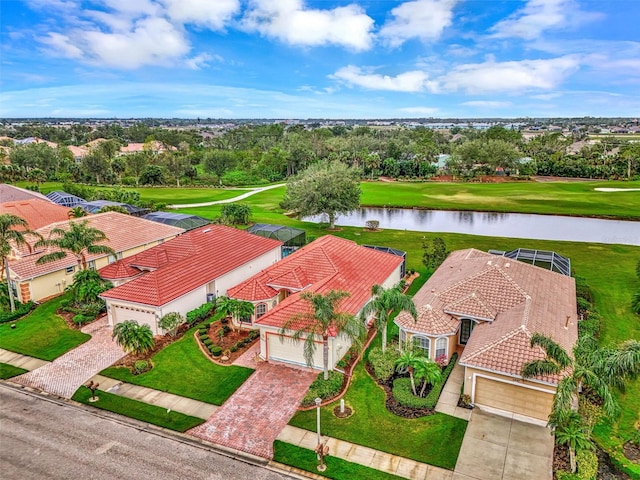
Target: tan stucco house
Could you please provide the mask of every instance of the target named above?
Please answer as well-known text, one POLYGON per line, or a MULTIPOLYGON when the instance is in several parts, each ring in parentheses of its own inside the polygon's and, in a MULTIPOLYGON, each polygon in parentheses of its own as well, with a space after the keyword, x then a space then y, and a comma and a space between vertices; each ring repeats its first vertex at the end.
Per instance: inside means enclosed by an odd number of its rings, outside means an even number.
MULTIPOLYGON (((35 230, 44 238, 48 238, 52 229, 57 228, 67 229, 70 221, 87 221, 89 226, 103 231, 109 240, 104 243, 116 251, 116 255, 90 254, 87 257, 89 268, 99 269, 121 258, 129 257, 177 236, 182 233, 183 229, 146 220, 115 212, 107 212, 74 220, 55 222, 35 230)), ((37 260, 50 250, 42 249, 30 251, 24 247, 13 251, 9 261, 9 266, 12 286, 20 302, 41 301, 60 294, 73 282, 73 277, 78 268, 76 258, 69 253, 64 259, 38 265, 37 260)), ((35 238, 29 237, 30 242, 35 244, 35 238)))
POLYGON ((523 262, 473 249, 452 252, 413 298, 419 313, 417 323, 404 311, 396 317, 395 323, 399 326, 401 346, 410 343, 432 359, 449 359, 454 352, 461 352, 459 363, 465 369, 464 390, 475 405, 539 420, 547 420, 552 406, 554 394, 559 380, 558 376, 538 377, 524 380, 521 375, 522 366, 527 362, 546 357, 542 348, 529 346, 531 337, 535 332, 551 337, 570 353, 577 338, 577 317, 575 283, 573 278, 523 262))
MULTIPOLYGON (((303 354, 303 340, 293 341, 290 334, 281 335, 280 330, 287 321, 302 313, 311 312, 309 303, 300 297, 301 291, 325 294, 332 290, 342 290, 351 294, 338 305, 338 311, 357 315, 371 298, 371 288, 376 283, 388 288, 401 281, 401 273, 404 259, 400 256, 361 246, 352 241, 329 235, 320 238, 301 248, 274 265, 232 288, 228 292, 229 297, 254 303, 255 315, 242 320, 246 328, 260 328, 260 356, 264 359, 306 366, 303 354)), ((329 339, 329 368, 333 369, 351 346, 351 341, 339 331, 333 331, 329 339)), ((318 337, 312 368, 322 369, 322 339, 318 337)))
POLYGON ((102 277, 117 285, 100 296, 106 301, 109 326, 128 320, 135 320, 139 323, 149 325, 154 334, 163 334, 158 322, 167 313, 177 312, 183 315, 218 296, 227 295, 227 290, 280 260, 282 242, 257 236, 239 229, 218 225, 210 225, 191 230, 170 241, 135 256, 124 259, 102 268, 99 272, 102 277))

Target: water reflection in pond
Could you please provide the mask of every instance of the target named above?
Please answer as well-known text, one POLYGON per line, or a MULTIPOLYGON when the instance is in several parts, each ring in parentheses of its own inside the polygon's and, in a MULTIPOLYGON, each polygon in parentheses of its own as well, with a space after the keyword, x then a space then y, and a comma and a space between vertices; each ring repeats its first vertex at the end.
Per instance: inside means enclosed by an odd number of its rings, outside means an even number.
MULTIPOLYGON (((548 240, 559 240, 614 244, 640 245, 640 222, 561 216, 507 213, 471 212, 413 209, 362 208, 347 215, 339 215, 335 225, 364 227, 366 220, 378 220, 380 228, 432 232, 444 232, 491 236, 548 240)), ((305 221, 319 222, 328 220, 321 216, 305 217, 305 221)))

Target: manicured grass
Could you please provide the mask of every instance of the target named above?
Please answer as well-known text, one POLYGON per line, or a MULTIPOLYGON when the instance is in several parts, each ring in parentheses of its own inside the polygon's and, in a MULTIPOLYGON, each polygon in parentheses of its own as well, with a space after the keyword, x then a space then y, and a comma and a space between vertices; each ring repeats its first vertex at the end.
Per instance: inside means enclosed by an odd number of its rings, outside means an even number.
POLYGON ((331 456, 332 452, 325 458, 325 462, 327 469, 323 472, 318 472, 317 468, 318 462, 316 454, 311 450, 306 449, 279 441, 275 441, 274 446, 274 461, 333 479, 338 480, 366 479, 369 480, 391 480, 404 478, 374 469, 331 456))
POLYGON ((0 348, 44 360, 51 361, 88 340, 90 335, 69 328, 61 317, 55 313, 62 299, 67 297, 65 295, 41 304, 28 315, 17 321, 0 325, 0 348), (15 329, 10 328, 11 323, 17 324, 15 329))
POLYGON ((131 189, 139 192, 141 200, 146 201, 152 201, 157 203, 180 204, 202 203, 232 198, 247 192, 245 190, 228 189, 216 188, 194 188, 144 187, 131 189))
POLYGON ((8 379, 28 372, 29 371, 9 364, 4 363, 0 363, 0 379, 8 379))
POLYGON ((152 388, 216 405, 222 405, 254 371, 248 368, 233 366, 221 366, 209 361, 200 350, 193 336, 195 329, 191 329, 183 338, 168 346, 153 356, 151 360, 154 366, 150 371, 140 375, 133 375, 128 368, 120 367, 109 367, 100 374, 125 382, 152 388))
POLYGON ((594 191, 597 187, 620 188, 640 188, 640 181, 623 182, 603 181, 591 182, 516 182, 493 184, 455 183, 438 183, 366 182, 361 185, 362 189, 361 204, 366 206, 417 207, 434 209, 506 212, 608 217, 640 219, 640 195, 636 192, 604 192, 594 191))
MULTIPOLYGON (((370 378, 361 362, 355 369, 352 383, 344 398, 346 403, 354 410, 354 415, 345 419, 339 419, 332 414, 337 401, 321 409, 321 429, 323 434, 379 450, 448 469, 454 468, 467 424, 464 420, 438 413, 418 419, 406 419, 396 416, 385 409, 385 392, 370 378)), ((312 431, 316 429, 316 410, 297 413, 289 423, 295 426, 312 431)))
POLYGON ((176 431, 184 432, 204 422, 206 420, 173 411, 167 412, 167 409, 135 400, 98 390, 96 392, 96 396, 100 399, 95 402, 90 402, 91 392, 89 389, 83 386, 78 389, 73 396, 72 400, 139 420, 176 431))

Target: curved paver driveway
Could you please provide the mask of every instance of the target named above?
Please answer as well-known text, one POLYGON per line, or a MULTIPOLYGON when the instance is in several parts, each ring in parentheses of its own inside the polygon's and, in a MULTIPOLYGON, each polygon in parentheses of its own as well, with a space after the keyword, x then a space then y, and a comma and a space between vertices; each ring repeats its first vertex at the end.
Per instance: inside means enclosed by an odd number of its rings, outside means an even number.
POLYGON ((112 328, 108 326, 106 316, 82 328, 82 332, 92 335, 90 340, 54 360, 50 363, 25 374, 15 377, 11 381, 19 384, 37 389, 66 398, 71 398, 77 389, 99 372, 124 356, 125 352, 111 338, 112 328))

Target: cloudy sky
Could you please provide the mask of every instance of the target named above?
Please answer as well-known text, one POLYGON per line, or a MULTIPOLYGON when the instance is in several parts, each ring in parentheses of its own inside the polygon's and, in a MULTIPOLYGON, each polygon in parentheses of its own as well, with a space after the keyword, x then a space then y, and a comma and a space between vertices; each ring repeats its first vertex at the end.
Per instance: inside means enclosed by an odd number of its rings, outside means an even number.
POLYGON ((76 117, 297 118, 634 116, 640 116, 640 0, 395 0, 1 0, 0 117, 76 117))

